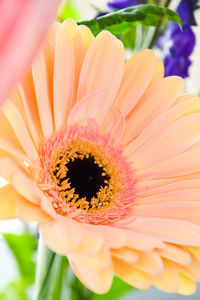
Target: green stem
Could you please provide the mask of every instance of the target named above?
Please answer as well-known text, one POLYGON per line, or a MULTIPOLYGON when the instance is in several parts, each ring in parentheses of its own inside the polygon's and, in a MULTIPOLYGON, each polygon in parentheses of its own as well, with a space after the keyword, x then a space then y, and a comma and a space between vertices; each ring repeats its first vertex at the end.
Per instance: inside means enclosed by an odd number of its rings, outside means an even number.
POLYGON ((41 238, 40 237, 38 249, 37 265, 36 276, 35 291, 35 295, 34 300, 47 300, 50 292, 48 288, 51 270, 55 259, 56 254, 49 249, 43 242, 41 238))

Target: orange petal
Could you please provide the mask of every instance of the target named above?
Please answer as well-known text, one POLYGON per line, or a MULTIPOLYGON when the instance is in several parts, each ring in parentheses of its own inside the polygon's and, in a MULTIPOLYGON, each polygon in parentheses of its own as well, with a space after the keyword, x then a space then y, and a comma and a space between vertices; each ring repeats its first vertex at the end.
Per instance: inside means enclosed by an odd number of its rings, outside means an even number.
POLYGON ((41 208, 40 206, 34 205, 27 201, 21 198, 21 199, 17 201, 16 206, 16 217, 22 221, 25 222, 37 222, 42 223, 49 222, 51 219, 41 208))
POLYGON ((16 107, 11 101, 8 100, 2 108, 3 111, 11 125, 15 134, 24 150, 29 158, 32 160, 37 160, 38 156, 38 154, 34 144, 31 138, 27 129, 24 121, 20 113, 16 107))
POLYGON ((132 141, 129 147, 130 147, 132 152, 134 152, 145 143, 153 136, 158 133, 171 123, 179 119, 180 118, 193 113, 200 112, 200 98, 196 96, 195 98, 192 98, 182 102, 165 111, 155 119, 142 131, 140 135, 136 137, 136 139, 132 141))
POLYGON ((139 257, 139 252, 134 250, 130 248, 124 247, 125 248, 117 249, 111 249, 111 254, 112 256, 122 260, 129 263, 136 263, 134 262, 138 261, 139 257))
POLYGON ((151 275, 158 275, 162 273, 163 269, 163 265, 162 260, 158 254, 154 252, 144 252, 140 254, 140 258, 139 259, 134 265, 135 268, 151 275))
POLYGON ((156 62, 153 74, 151 80, 151 81, 149 85, 150 85, 159 80, 163 78, 164 76, 164 65, 161 59, 156 56, 156 62))
POLYGON ((157 253, 163 257, 167 259, 182 265, 188 266, 191 262, 191 256, 189 252, 190 251, 188 251, 182 247, 174 246, 176 245, 166 244, 166 246, 164 249, 156 250, 157 253))
POLYGON ((123 78, 121 84, 117 97, 114 104, 117 108, 118 106, 123 113, 123 114, 127 115, 133 108, 137 103, 142 95, 144 94, 145 90, 149 84, 153 74, 156 60, 154 52, 150 50, 142 50, 134 55, 127 61, 125 65, 123 78))
POLYGON ((43 132, 44 138, 47 138, 51 136, 53 131, 52 109, 50 96, 49 85, 48 79, 47 70, 44 53, 43 51, 40 51, 37 56, 33 63, 32 70, 33 79, 35 90, 38 109, 41 123, 41 125, 43 132))
POLYGON ((34 204, 39 204, 41 201, 43 196, 43 192, 39 189, 35 182, 24 173, 20 171, 19 171, 14 174, 14 175, 11 182, 16 191, 22 196, 34 204))
POLYGON ((135 138, 139 134, 143 131, 145 127, 163 112, 171 106, 174 102, 183 87, 183 81, 180 77, 170 76, 172 77, 167 77, 158 81, 152 85, 147 89, 145 93, 131 113, 127 119, 127 127, 128 129, 124 136, 123 141, 125 143, 129 142, 135 138))
POLYGON ((197 225, 186 221, 178 220, 163 218, 155 217, 157 218, 149 217, 137 217, 132 224, 126 225, 129 230, 131 229, 135 232, 142 234, 148 238, 150 236, 161 240, 166 242, 173 243, 180 245, 193 246, 200 246, 200 232, 199 234, 200 227, 197 225))
POLYGON ((111 263, 108 268, 105 269, 100 271, 96 271, 86 268, 83 266, 69 259, 71 265, 73 270, 76 275, 85 286, 96 293, 101 294, 106 293, 110 288, 112 283, 113 273, 113 269, 111 263))
POLYGON ((180 294, 185 295, 193 295, 191 294, 195 293, 196 289, 196 282, 183 274, 180 273, 179 276, 179 287, 177 292, 180 294))
POLYGON ((121 80, 123 69, 123 63, 124 59, 123 54, 123 48, 122 44, 107 31, 102 31, 94 41, 90 47, 85 57, 81 71, 79 84, 78 95, 78 99, 82 98, 98 91, 104 90, 104 94, 102 96, 101 105, 101 109, 96 115, 97 121, 101 122, 105 116, 111 106, 118 89, 121 80))
POLYGON ((57 27, 56 34, 55 57, 53 76, 54 76, 53 83, 53 94, 54 102, 53 100, 54 108, 54 117, 56 130, 59 130, 65 123, 68 114, 72 104, 73 94, 74 80, 74 76, 75 62, 72 42, 71 42, 67 32, 66 33, 65 27, 59 24, 57 27))
POLYGON ((55 231, 54 221, 53 220, 48 222, 42 223, 39 226, 39 227, 42 238, 47 246, 56 253, 60 254, 61 255, 66 255, 65 249, 63 243, 60 243, 60 242, 55 231))
POLYGON ((145 144, 130 156, 132 158, 134 166, 138 169, 141 169, 149 167, 154 164, 157 164, 161 162, 169 159, 173 157, 186 150, 193 145, 199 140, 200 136, 200 124, 199 120, 200 116, 200 113, 196 113, 184 117, 174 122, 168 126, 160 132, 154 136, 145 144))
POLYGON ((20 197, 10 184, 0 188, 0 219, 3 220, 9 219, 16 218, 16 201, 18 201, 20 197))
POLYGON ((179 287, 179 277, 178 270, 174 264, 169 261, 165 260, 167 261, 164 261, 164 268, 163 273, 159 275, 154 277, 153 282, 153 283, 156 287, 169 293, 176 293, 179 287))
POLYGON ((77 222, 72 219, 64 217, 63 220, 56 220, 54 223, 54 231, 60 244, 63 244, 63 248, 65 252, 65 255, 67 255, 71 252, 76 250, 80 243, 83 235, 83 231, 81 226, 77 222))
POLYGON ((77 253, 75 252, 69 255, 70 259, 76 263, 77 264, 89 269, 98 271, 103 270, 109 267, 110 265, 111 260, 110 259, 110 253, 107 247, 103 246, 97 254, 92 256, 84 255, 81 253, 77 253))
POLYGON ((114 273, 129 284, 135 287, 136 288, 142 289, 146 289, 150 288, 152 284, 152 280, 151 276, 141 271, 134 268, 134 263, 133 265, 120 260, 121 259, 113 258, 114 272, 114 273))

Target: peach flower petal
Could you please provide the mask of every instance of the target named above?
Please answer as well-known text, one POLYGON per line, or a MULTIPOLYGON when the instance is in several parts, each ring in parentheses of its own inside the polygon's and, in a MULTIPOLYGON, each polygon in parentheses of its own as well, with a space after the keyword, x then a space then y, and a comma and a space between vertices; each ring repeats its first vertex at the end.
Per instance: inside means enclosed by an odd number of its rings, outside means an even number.
POLYGON ((165 111, 154 120, 142 131, 140 135, 136 137, 136 139, 131 142, 128 147, 131 148, 131 151, 135 151, 145 143, 153 136, 160 132, 162 130, 167 126, 180 118, 193 113, 197 113, 200 112, 200 98, 196 96, 195 98, 192 98, 182 102, 165 111))
POLYGON ((0 219, 3 220, 16 218, 16 203, 19 199, 20 197, 10 184, 0 188, 0 219))
POLYGON ((70 109, 71 109, 73 95, 75 63, 73 48, 72 42, 71 42, 69 37, 64 27, 65 26, 58 26, 56 34, 55 57, 54 65, 53 80, 54 114, 55 126, 56 130, 58 130, 65 125, 66 119, 70 109))
POLYGON ((33 180, 30 179, 28 175, 27 175, 21 171, 17 171, 12 178, 11 182, 16 191, 23 197, 34 204, 38 204, 41 202, 43 195, 42 191, 40 190, 33 180))
POLYGON ((118 249, 111 249, 111 254, 112 256, 117 258, 123 260, 128 263, 132 263, 132 264, 136 262, 137 262, 140 256, 139 252, 135 250, 125 247, 124 248, 118 249))
POLYGON ((27 129, 24 121, 20 113, 16 107, 11 101, 7 100, 6 104, 2 107, 2 109, 7 118, 11 125, 15 133, 28 157, 32 160, 36 160, 38 156, 36 149, 27 129))
POLYGON ((134 267, 134 263, 133 265, 125 262, 119 259, 115 258, 113 258, 114 271, 117 276, 121 278, 129 284, 134 286, 136 288, 143 289, 147 289, 151 287, 152 283, 152 277, 148 274, 139 270, 138 270, 134 267))
POLYGON ((87 268, 86 268, 80 264, 76 264, 76 262, 72 260, 69 260, 71 264, 73 270, 76 275, 83 283, 86 287, 92 290, 96 293, 101 294, 106 293, 110 288, 112 283, 113 273, 113 269, 111 263, 109 267, 103 270, 96 272, 98 271, 91 270, 87 268))
POLYGON ((158 276, 155 276, 153 279, 153 283, 156 287, 169 293, 176 293, 179 287, 179 275, 176 266, 169 261, 166 260, 162 263, 164 263, 164 272, 158 276))
POLYGON ((73 219, 67 218, 62 220, 54 222, 54 231, 59 241, 63 246, 62 246, 65 252, 65 255, 67 255, 71 252, 77 250, 78 247, 81 241, 83 235, 83 231, 81 226, 75 221, 73 219))
POLYGON ((161 59, 156 56, 156 61, 153 74, 151 80, 149 84, 149 86, 155 82, 156 82, 163 78, 164 76, 164 65, 161 59))
POLYGON ((40 233, 44 242, 45 242, 47 246, 55 252, 60 254, 61 255, 66 255, 63 243, 60 243, 56 233, 55 234, 55 229, 54 224, 56 223, 52 220, 51 222, 49 219, 49 222, 41 223, 39 226, 40 233))
POLYGON ((161 274, 163 271, 164 270, 162 260, 158 254, 154 252, 144 252, 140 254, 140 258, 139 259, 134 265, 135 268, 148 274, 155 276, 161 274))
POLYGON ((180 273, 179 276, 179 287, 177 292, 180 294, 185 295, 185 296, 190 295, 194 293, 195 293, 196 289, 196 282, 183 274, 180 273))
POLYGON ((154 52, 150 50, 146 49, 139 52, 132 56, 125 64, 124 73, 119 91, 114 104, 116 108, 117 106, 122 111, 124 115, 127 115, 133 108, 137 103, 142 95, 144 94, 145 90, 149 84, 154 72, 155 62, 156 64, 156 58, 154 52))
POLYGON ((44 138, 47 138, 51 136, 53 131, 53 119, 51 103, 50 97, 49 84, 47 78, 47 71, 45 59, 44 52, 40 51, 37 56, 33 63, 32 70, 33 79, 36 96, 38 109, 42 128, 43 132, 44 138))
POLYGON ((157 253, 163 257, 167 259, 175 262, 179 264, 187 266, 188 265, 191 263, 191 256, 188 250, 183 248, 184 247, 179 247, 175 245, 170 244, 166 244, 166 246, 164 249, 156 250, 157 253))
POLYGON ((25 222, 32 222, 45 223, 50 221, 52 219, 42 210, 41 210, 40 206, 35 205, 30 203, 31 202, 24 200, 26 199, 20 198, 16 203, 16 217, 22 221, 25 222))
POLYGON ((173 77, 167 77, 156 82, 147 89, 135 108, 131 112, 127 119, 127 128, 131 128, 131 130, 127 130, 122 141, 124 143, 130 142, 132 140, 139 134, 140 134, 149 123, 157 117, 163 112, 167 110, 174 102, 183 87, 183 80, 179 77, 171 76, 173 77), (148 107, 148 110, 145 108, 148 107))
POLYGON ((200 124, 199 120, 200 116, 200 113, 196 113, 184 117, 174 122, 162 130, 156 135, 152 137, 149 141, 140 148, 133 154, 129 153, 129 149, 126 150, 131 158, 135 160, 133 163, 135 168, 140 169, 146 168, 171 158, 186 150, 193 145, 199 140, 200 136, 200 124))
POLYGON ((169 243, 173 243, 181 245, 191 246, 195 246, 200 247, 200 226, 197 225, 190 222, 185 221, 181 220, 176 220, 164 218, 163 219, 158 217, 155 218, 151 217, 144 217, 136 217, 135 221, 132 224, 126 225, 126 228, 130 230, 131 229, 135 232, 145 235, 147 238, 152 237, 156 238, 169 243))

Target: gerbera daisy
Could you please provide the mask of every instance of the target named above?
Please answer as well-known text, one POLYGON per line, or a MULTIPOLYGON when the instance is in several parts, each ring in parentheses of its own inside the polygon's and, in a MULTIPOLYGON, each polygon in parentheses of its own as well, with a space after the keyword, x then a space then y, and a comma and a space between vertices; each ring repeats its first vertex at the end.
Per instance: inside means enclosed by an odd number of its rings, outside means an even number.
POLYGON ((0 191, 0 217, 3 219, 16 217, 26 222, 37 221, 44 241, 55 252, 67 256, 76 275, 88 288, 98 293, 105 293, 110 287, 114 273, 130 284, 140 289, 146 289, 153 285, 167 292, 190 294, 195 291, 195 282, 200 280, 200 142, 200 101, 197 96, 189 94, 180 94, 184 81, 178 77, 163 78, 163 64, 151 50, 144 50, 136 54, 124 64, 124 49, 122 43, 108 32, 104 30, 95 38, 87 27, 77 25, 70 19, 61 24, 55 23, 50 30, 43 48, 34 62, 32 68, 16 88, 4 106, 0 118, 0 175, 9 182, 0 191))

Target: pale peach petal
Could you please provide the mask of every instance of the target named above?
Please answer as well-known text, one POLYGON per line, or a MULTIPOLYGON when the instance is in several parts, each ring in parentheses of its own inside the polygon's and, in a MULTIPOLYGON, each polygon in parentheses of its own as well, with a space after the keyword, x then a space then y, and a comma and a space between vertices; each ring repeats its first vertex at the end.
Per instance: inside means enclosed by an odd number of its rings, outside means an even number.
MULTIPOLYGON (((151 173, 150 177, 153 178, 169 178, 175 176, 180 176, 187 175, 191 173, 193 173, 200 172, 200 158, 199 154, 200 148, 200 143, 198 142, 192 146, 187 149, 187 150, 172 158, 155 165, 152 166, 143 170, 144 173, 151 173)), ((199 178, 198 175, 197 178, 199 178)))
MULTIPOLYGON (((192 189, 199 189, 200 185, 200 180, 198 179, 195 179, 191 180, 186 180, 169 183, 166 182, 166 184, 160 185, 156 187, 152 187, 146 183, 147 185, 146 184, 147 189, 143 191, 145 192, 140 193, 140 197, 144 197, 162 194, 165 193, 169 193, 169 192, 185 190, 192 189)), ((173 180, 174 182, 174 179, 173 180)), ((144 185, 145 187, 145 184, 144 185)))
POLYGON ((10 184, 8 184, 5 186, 0 188, 0 219, 3 220, 9 219, 16 218, 16 203, 19 199, 20 197, 10 184))
POLYGON ((36 145, 37 145, 41 142, 42 138, 42 132, 40 120, 37 105, 34 86, 33 82, 32 73, 29 71, 23 79, 18 85, 19 90, 20 94, 27 120, 27 124, 29 127, 30 132, 33 139, 36 145))
POLYGON ((78 252, 76 253, 80 253, 86 256, 91 256, 95 255, 99 252, 102 247, 103 243, 103 238, 101 235, 97 235, 97 233, 89 227, 91 226, 85 224, 83 233, 81 241, 76 251, 78 252))
POLYGON ((189 252, 190 251, 188 251, 182 247, 174 246, 176 245, 166 244, 166 247, 163 249, 156 250, 157 253, 163 257, 167 259, 182 265, 188 266, 191 262, 191 256, 189 252))
POLYGON ((52 135, 53 129, 52 110, 50 96, 48 79, 45 59, 44 52, 40 51, 37 56, 33 63, 32 70, 33 79, 35 90, 38 109, 41 123, 41 125, 43 132, 44 138, 47 138, 52 135))
POLYGON ((183 87, 183 80, 179 77, 171 76, 173 77, 167 77, 156 82, 147 89, 145 93, 131 113, 127 119, 127 128, 130 129, 126 131, 123 139, 123 143, 129 142, 135 138, 138 134, 140 134, 145 127, 163 112, 167 110, 174 102, 183 87))
POLYGON ((0 159, 0 176, 4 178, 5 179, 10 182, 12 180, 13 176, 16 172, 20 170, 20 165, 17 164, 16 161, 13 160, 7 157, 5 157, 0 159))
POLYGON ((167 261, 162 262, 164 263, 164 272, 158 276, 155 276, 153 279, 153 283, 156 287, 169 293, 176 293, 179 287, 179 276, 178 271, 175 265, 169 261, 165 260, 167 261))
POLYGON ((183 274, 180 273, 179 276, 179 287, 177 292, 180 294, 185 295, 190 295, 194 293, 195 293, 196 289, 196 285, 195 281, 191 279, 183 274))
POLYGON ((42 207, 33 204, 26 200, 22 198, 16 202, 16 217, 22 221, 25 222, 34 222, 43 223, 48 222, 52 219, 40 208, 42 207))
POLYGON ((126 237, 126 232, 117 228, 106 226, 104 226, 100 225, 93 229, 95 233, 103 237, 104 241, 108 246, 110 248, 121 248, 124 246, 125 246, 127 238, 126 237))
POLYGON ((183 272, 183 274, 191 279, 199 282, 200 280, 200 262, 196 257, 192 255, 192 260, 189 266, 179 266, 179 269, 182 274, 183 272))
POLYGON ((120 41, 116 40, 109 32, 105 31, 98 35, 92 44, 87 53, 81 70, 78 93, 78 100, 86 96, 101 90, 105 90, 101 100, 101 108, 95 116, 95 117, 100 124, 105 117, 106 114, 111 106, 118 89, 121 80, 123 69, 123 62, 124 58, 123 47, 120 41))
POLYGON ((98 271, 103 270, 110 266, 110 264, 111 262, 109 249, 107 247, 103 246, 97 254, 92 256, 84 255, 81 253, 79 253, 75 252, 69 255, 69 256, 71 260, 76 262, 76 264, 79 264, 86 268, 98 271))
POLYGON ((74 89, 73 106, 77 101, 77 93, 79 81, 80 72, 81 70, 85 54, 85 48, 84 50, 85 45, 82 38, 83 38, 75 21, 68 19, 62 23, 66 30, 73 44, 74 54, 75 62, 75 66, 74 85, 74 89))
POLYGON ((200 124, 199 120, 200 116, 200 113, 196 113, 184 117, 176 121, 169 125, 164 129, 160 131, 157 135, 153 136, 149 141, 140 148, 133 154, 129 153, 130 149, 126 149, 126 153, 128 152, 130 157, 135 161, 133 163, 135 168, 140 169, 149 167, 154 164, 157 164, 163 161, 171 158, 186 150, 193 145, 199 140, 200 136, 200 124))
POLYGON ((199 200, 200 194, 200 190, 189 190, 170 192, 166 194, 155 195, 151 197, 142 198, 135 203, 134 211, 134 215, 141 216, 155 217, 176 219, 183 220, 195 223, 200 225, 200 217, 199 213, 200 205, 199 200))
POLYGON ((136 137, 136 139, 131 142, 129 146, 130 147, 132 152, 136 151, 136 150, 149 140, 151 137, 160 132, 160 131, 171 123, 179 119, 180 118, 193 113, 200 112, 200 98, 196 96, 195 98, 189 99, 180 103, 165 111, 154 120, 142 131, 140 135, 136 137))
POLYGON ((55 252, 60 254, 61 255, 66 255, 65 253, 65 249, 63 243, 60 243, 60 242, 55 231, 54 221, 53 220, 51 221, 39 224, 40 233, 45 243, 49 248, 55 252))
POLYGON ((142 252, 144 253, 140 253, 140 257, 138 261, 134 264, 134 267, 139 270, 154 276, 162 273, 164 268, 163 269, 163 264, 162 260, 158 254, 154 252, 142 252))
POLYGON ((23 172, 21 171, 17 171, 19 172, 15 172, 14 176, 12 178, 11 182, 16 191, 27 200, 33 203, 34 204, 39 204, 41 201, 43 196, 43 192, 41 191, 33 180, 29 178, 30 177, 23 172))
POLYGON ((88 120, 94 118, 100 104, 102 97, 104 93, 104 90, 100 90, 102 91, 99 91, 84 97, 85 98, 80 99, 80 101, 75 104, 70 113, 68 117, 67 124, 68 126, 76 124, 86 125, 88 124, 88 120))
POLYGON ((129 263, 136 263, 134 262, 138 261, 139 257, 140 256, 138 251, 125 247, 124 248, 118 249, 111 249, 111 254, 112 256, 122 260, 129 263))
POLYGON ((78 29, 79 29, 79 32, 81 36, 84 50, 85 55, 86 54, 88 50, 94 39, 94 37, 90 30, 87 26, 81 25, 80 25, 78 29))
POLYGON ((112 283, 113 273, 113 269, 111 263, 109 267, 105 269, 100 271, 96 271, 86 268, 80 264, 76 264, 76 262, 72 260, 69 260, 71 264, 73 270, 76 275, 83 283, 86 287, 90 289, 96 293, 101 294, 106 293, 110 288, 112 283))
POLYGON ((13 157, 22 161, 28 161, 26 162, 30 163, 30 159, 21 151, 14 145, 7 141, 0 138, 0 150, 1 148, 0 154, 1 152, 0 156, 5 156, 9 155, 13 157))
POLYGON ((198 96, 195 94, 187 93, 183 93, 185 94, 182 94, 178 97, 177 98, 174 104, 175 105, 180 103, 191 99, 194 99, 198 96))
POLYGON ((108 115, 102 125, 100 129, 101 132, 105 132, 109 134, 114 138, 117 143, 123 135, 124 131, 126 126, 125 119, 122 113, 119 109, 115 109, 117 110, 112 110, 108 115))
POLYGON ((188 249, 198 260, 199 262, 200 260, 200 248, 190 247, 188 247, 188 249))
POLYGON ((133 249, 144 251, 150 251, 154 249, 155 248, 161 248, 161 250, 164 246, 164 244, 161 239, 154 236, 149 235, 149 236, 142 232, 142 230, 140 231, 135 230, 134 232, 126 230, 125 234, 127 239, 125 244, 127 248, 128 247, 129 247, 133 249))
POLYGON ((68 114, 72 104, 74 83, 74 73, 75 65, 73 47, 72 43, 65 29, 65 27, 59 24, 56 33, 55 57, 53 77, 53 83, 54 113, 55 127, 57 131, 65 124, 66 120, 68 114))
MULTIPOLYGON (((200 247, 200 227, 197 225, 186 221, 169 219, 165 218, 164 219, 156 217, 157 218, 149 217, 137 217, 132 224, 126 225, 126 228, 130 230, 131 229, 139 234, 142 234, 148 238, 153 237, 151 238, 159 239, 166 242, 189 246, 195 246, 200 247)), ((142 239, 145 240, 145 238, 142 239)))
POLYGON ((113 258, 114 271, 117 276, 118 276, 129 284, 135 287, 136 288, 143 289, 147 289, 151 287, 152 283, 152 279, 150 275, 146 273, 141 271, 134 268, 134 264, 130 264, 123 261, 119 259, 115 258, 113 258))
POLYGON ((75 221, 73 219, 67 218, 62 218, 62 220, 56 220, 54 223, 54 231, 57 236, 57 238, 62 246, 65 252, 65 255, 67 255, 71 252, 77 250, 83 236, 83 230, 81 226, 75 221))
POLYGON ((156 56, 156 63, 154 68, 154 72, 153 74, 149 85, 150 85, 159 80, 163 78, 164 76, 164 65, 161 59, 156 56))
POLYGON ((14 84, 17 82, 30 64, 36 52, 40 46, 46 32, 53 19, 56 15, 56 11, 60 0, 51 0, 47 1, 35 0, 26 1, 20 0, 14 0, 10 1, 1 1, 0 6, 1 27, 0 36, 1 49, 0 50, 0 77, 4 79, 0 82, 0 104, 5 100, 14 84))
POLYGON ((11 101, 8 100, 2 108, 3 111, 11 125, 15 134, 19 140, 20 143, 27 155, 31 160, 35 160, 38 158, 38 154, 34 144, 30 136, 23 119, 16 107, 11 101))
POLYGON ((125 115, 129 113, 137 103, 142 95, 144 94, 145 90, 149 84, 154 72, 155 62, 156 64, 156 58, 154 52, 150 50, 146 49, 139 52, 134 55, 127 61, 125 65, 123 78, 121 84, 117 97, 114 104, 115 106, 120 108, 120 109, 125 115))

